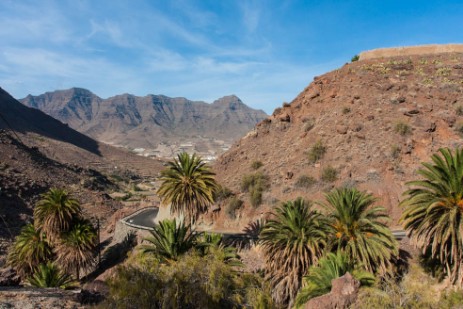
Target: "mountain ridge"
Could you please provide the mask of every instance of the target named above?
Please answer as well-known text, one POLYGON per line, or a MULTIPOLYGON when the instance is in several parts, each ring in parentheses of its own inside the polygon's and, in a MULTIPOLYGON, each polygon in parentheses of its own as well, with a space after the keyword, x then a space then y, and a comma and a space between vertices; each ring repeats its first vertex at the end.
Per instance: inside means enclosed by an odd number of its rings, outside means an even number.
POLYGON ((160 144, 173 139, 179 143, 192 138, 200 136, 207 138, 223 139, 230 143, 242 136, 254 127, 257 123, 268 116, 262 111, 253 109, 247 106, 235 95, 229 95, 218 99, 211 103, 200 101, 192 101, 182 97, 173 98, 163 95, 156 95, 150 94, 142 97, 126 93, 103 99, 86 89, 82 88, 71 88, 66 90, 59 90, 42 94, 37 96, 29 95, 19 101, 27 106, 39 109, 73 128, 98 140, 131 148, 143 147, 148 148, 155 148, 160 144))
POLYGON ((323 200, 324 194, 335 187, 353 186, 373 194, 378 198, 377 204, 385 207, 391 218, 390 226, 399 226, 400 211, 398 205, 406 188, 406 182, 417 179, 416 170, 442 147, 463 147, 463 52, 446 53, 417 54, 394 57, 380 57, 353 62, 315 78, 292 102, 276 109, 271 116, 261 122, 215 161, 214 168, 218 180, 234 192, 244 202, 244 206, 235 211, 237 220, 229 220, 224 213, 220 224, 232 227, 240 225, 244 227, 250 220, 265 217, 280 202, 290 200, 300 196, 312 201, 323 200), (257 172, 267 175, 270 187, 264 190, 262 206, 252 207, 249 194, 241 189, 243 177, 257 172), (326 176, 325 171, 331 171, 331 177, 326 176))

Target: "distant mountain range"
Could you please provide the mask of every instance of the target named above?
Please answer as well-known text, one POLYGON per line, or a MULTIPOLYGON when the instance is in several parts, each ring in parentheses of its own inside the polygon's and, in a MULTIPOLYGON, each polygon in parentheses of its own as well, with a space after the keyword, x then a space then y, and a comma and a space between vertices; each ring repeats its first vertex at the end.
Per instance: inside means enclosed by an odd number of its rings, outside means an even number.
POLYGON ((166 144, 192 142, 198 137, 220 139, 230 143, 244 135, 259 122, 268 116, 262 111, 253 109, 247 106, 237 97, 233 95, 223 97, 210 104, 200 101, 191 101, 185 98, 172 98, 161 95, 149 95, 142 97, 126 94, 118 95, 104 100, 88 90, 79 88, 72 89, 50 92, 37 96, 28 95, 25 99, 18 100, 26 106, 36 108, 67 124, 72 128, 97 140, 112 144, 133 148, 155 148, 162 143, 166 144))

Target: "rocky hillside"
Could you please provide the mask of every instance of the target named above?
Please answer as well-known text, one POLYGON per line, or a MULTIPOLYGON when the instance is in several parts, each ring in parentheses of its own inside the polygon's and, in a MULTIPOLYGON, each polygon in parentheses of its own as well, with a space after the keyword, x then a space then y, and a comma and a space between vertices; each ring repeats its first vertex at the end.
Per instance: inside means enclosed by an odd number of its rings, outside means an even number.
POLYGON ((76 131, 38 110, 26 107, 13 98, 6 92, 0 88, 0 229, 0 239, 4 236, 12 236, 8 233, 15 234, 23 223, 31 220, 32 209, 40 194, 52 187, 63 187, 72 192, 83 204, 87 216, 100 216, 104 219, 109 217, 120 205, 106 194, 118 188, 111 175, 136 175, 155 176, 163 168, 162 162, 137 156, 129 152, 100 143, 76 131))
MULTIPOLYGON (((143 148, 155 151, 159 145, 192 142, 196 144, 212 139, 231 143, 245 134, 257 123, 268 116, 260 110, 254 110, 248 107, 236 96, 226 96, 210 104, 188 100, 184 98, 172 98, 160 95, 151 95, 140 97, 128 94, 119 95, 106 99, 102 99, 85 89, 73 88, 68 90, 50 92, 37 96, 30 95, 20 101, 27 106, 37 108, 67 124, 71 127, 95 139, 106 143, 120 145, 132 148, 143 148)), ((201 153, 201 148, 195 150, 201 153)))
MULTIPOLYGON (((417 177, 416 171, 422 161, 430 161, 430 156, 441 147, 463 146, 463 53, 442 53, 438 54, 415 54, 404 57, 371 58, 347 64, 338 69, 318 77, 289 104, 275 110, 273 115, 261 122, 248 134, 217 160, 215 167, 219 180, 235 192, 245 202, 244 207, 237 209, 238 221, 223 222, 224 226, 244 226, 253 218, 259 218, 279 202, 301 196, 311 200, 323 199, 323 193, 336 186, 354 186, 372 193, 379 198, 378 204, 385 206, 393 219, 390 225, 397 226, 400 211, 397 207, 406 182, 417 177), (243 176, 260 172, 269 178, 269 187, 263 191, 263 204, 257 208, 250 206, 250 196, 240 188, 243 176)), ((231 217, 226 205, 223 218, 231 217)))

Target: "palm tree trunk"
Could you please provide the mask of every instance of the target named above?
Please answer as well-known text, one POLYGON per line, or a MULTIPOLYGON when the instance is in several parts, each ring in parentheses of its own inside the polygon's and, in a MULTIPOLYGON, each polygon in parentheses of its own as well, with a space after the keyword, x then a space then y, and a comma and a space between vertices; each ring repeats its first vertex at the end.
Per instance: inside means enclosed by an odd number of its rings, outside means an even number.
POLYGON ((165 205, 160 204, 158 212, 154 221, 155 224, 157 224, 161 221, 165 219, 169 219, 172 218, 171 209, 171 204, 165 205))

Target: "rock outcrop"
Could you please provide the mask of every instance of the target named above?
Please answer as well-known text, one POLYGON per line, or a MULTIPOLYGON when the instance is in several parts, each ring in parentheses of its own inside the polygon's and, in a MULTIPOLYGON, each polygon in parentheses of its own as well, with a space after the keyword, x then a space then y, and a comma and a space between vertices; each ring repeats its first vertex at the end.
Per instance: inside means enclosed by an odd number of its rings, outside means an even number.
POLYGON ((354 278, 350 273, 346 273, 346 274, 338 278, 332 280, 332 287, 330 292, 326 294, 312 299, 307 302, 305 306, 306 309, 340 309, 349 308, 350 305, 354 303, 357 298, 360 286, 360 282, 354 278))

